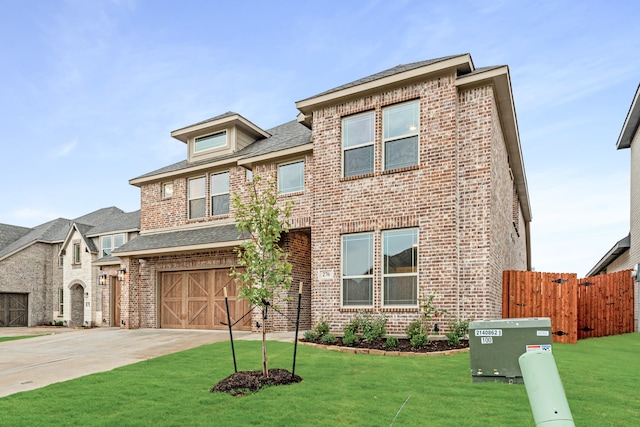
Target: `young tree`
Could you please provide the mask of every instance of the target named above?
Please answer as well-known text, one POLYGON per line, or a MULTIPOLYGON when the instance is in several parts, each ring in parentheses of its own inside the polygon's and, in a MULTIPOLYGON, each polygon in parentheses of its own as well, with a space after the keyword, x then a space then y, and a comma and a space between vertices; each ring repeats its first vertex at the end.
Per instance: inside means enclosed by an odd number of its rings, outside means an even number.
POLYGON ((277 202, 277 190, 274 178, 263 180, 259 175, 254 175, 252 183, 249 187, 249 194, 246 202, 237 194, 233 194, 232 203, 234 208, 237 229, 246 234, 247 240, 235 249, 238 254, 239 264, 243 269, 232 269, 232 275, 242 281, 239 295, 250 303, 251 307, 260 307, 262 311, 262 345, 263 375, 268 378, 268 364, 266 344, 266 321, 268 306, 278 308, 274 303, 274 296, 279 296, 290 288, 292 266, 287 260, 288 255, 279 244, 282 234, 288 232, 289 220, 293 202, 288 202, 280 206, 277 202))

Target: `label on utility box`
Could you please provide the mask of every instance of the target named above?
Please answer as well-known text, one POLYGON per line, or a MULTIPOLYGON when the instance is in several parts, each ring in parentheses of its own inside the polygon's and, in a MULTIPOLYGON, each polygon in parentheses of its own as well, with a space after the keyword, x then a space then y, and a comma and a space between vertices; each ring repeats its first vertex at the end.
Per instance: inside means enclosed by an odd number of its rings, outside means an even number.
POLYGON ((502 336, 502 329, 477 329, 479 330, 475 330, 475 336, 484 337, 489 337, 502 336))
POLYGON ((549 336, 550 332, 546 330, 537 330, 536 333, 537 336, 549 336))
POLYGON ((539 350, 552 352, 551 346, 550 344, 544 344, 540 345, 526 345, 526 352, 538 351, 539 350))
POLYGON ((492 344, 493 342, 493 337, 489 337, 491 336, 487 337, 481 337, 481 344, 492 344))

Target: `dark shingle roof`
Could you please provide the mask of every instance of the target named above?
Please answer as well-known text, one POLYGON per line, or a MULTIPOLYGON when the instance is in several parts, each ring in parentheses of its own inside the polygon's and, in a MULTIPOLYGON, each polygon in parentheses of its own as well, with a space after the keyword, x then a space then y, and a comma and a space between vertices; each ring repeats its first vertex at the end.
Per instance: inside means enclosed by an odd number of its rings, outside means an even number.
POLYGON ((140 252, 162 249, 181 248, 195 245, 218 244, 228 242, 232 242, 244 239, 243 234, 237 230, 235 224, 228 224, 226 225, 162 233, 145 235, 141 235, 119 247, 113 251, 113 255, 118 255, 119 253, 140 252))
POLYGON ((0 250, 9 244, 14 242, 30 232, 32 229, 26 227, 22 227, 5 224, 0 224, 0 250))
POLYGON ((177 132, 181 130, 185 129, 202 124, 214 121, 228 117, 235 116, 233 115, 238 115, 240 114, 230 111, 227 112, 219 115, 187 126, 175 130, 172 132, 177 132))
POLYGON ((39 242, 51 243, 62 242, 66 236, 71 225, 71 221, 63 218, 58 218, 58 219, 45 223, 33 228, 27 233, 20 238, 0 249, 0 259, 1 259, 8 255, 34 243, 39 242))
MULTIPOLYGON (((271 135, 271 137, 260 139, 237 152, 217 157, 213 161, 219 161, 231 158, 247 158, 270 153, 306 144, 311 142, 311 130, 294 120, 285 123, 265 131, 271 135)), ((166 173, 174 172, 212 162, 212 159, 207 159, 194 162, 189 162, 185 160, 172 164, 148 173, 139 176, 133 179, 145 178, 166 173)))
POLYGON ((421 61, 407 64, 401 64, 391 68, 368 76, 339 86, 301 100, 302 101, 342 90, 377 80, 397 74, 440 62, 461 56, 462 55, 452 55, 444 57, 421 61))
POLYGON ((138 230, 140 227, 140 210, 128 213, 126 212, 115 213, 112 215, 105 216, 99 223, 86 232, 88 236, 94 236, 129 230, 138 230))

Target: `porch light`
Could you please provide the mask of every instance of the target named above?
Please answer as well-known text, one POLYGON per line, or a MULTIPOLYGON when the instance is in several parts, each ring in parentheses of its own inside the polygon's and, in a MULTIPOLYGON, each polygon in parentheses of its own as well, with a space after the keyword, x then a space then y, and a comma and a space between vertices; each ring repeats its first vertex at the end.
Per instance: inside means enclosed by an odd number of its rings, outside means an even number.
POLYGON ((121 268, 123 269, 118 270, 117 275, 118 281, 123 282, 125 278, 126 270, 126 268, 121 268))
POLYGON ((103 286, 107 285, 108 281, 108 277, 107 274, 102 273, 104 274, 99 275, 99 285, 103 286))

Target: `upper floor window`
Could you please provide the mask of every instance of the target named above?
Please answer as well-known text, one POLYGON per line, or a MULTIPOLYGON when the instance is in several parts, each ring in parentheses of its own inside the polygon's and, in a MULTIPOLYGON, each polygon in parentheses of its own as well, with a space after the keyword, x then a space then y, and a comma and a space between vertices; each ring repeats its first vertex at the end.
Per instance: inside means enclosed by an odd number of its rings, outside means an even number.
POLYGON ((211 195, 211 216, 220 215, 224 215, 229 213, 229 172, 221 172, 223 173, 211 174, 211 181, 210 189, 211 195))
POLYGON ((373 306, 373 301, 374 239, 373 233, 363 233, 342 236, 342 302, 343 306, 373 306))
POLYGON ((112 251, 124 244, 125 236, 124 234, 115 234, 117 235, 105 236, 101 236, 101 255, 102 257, 110 255, 112 251))
POLYGON ((416 306, 418 299, 418 271, 417 267, 418 231, 417 228, 383 231, 382 235, 383 255, 383 305, 388 306, 416 306))
POLYGON ((360 175, 374 172, 374 146, 375 124, 375 112, 369 112, 348 117, 343 119, 342 124, 343 175, 345 177, 360 175))
POLYGON ((383 136, 384 158, 384 169, 388 170, 417 165, 418 161, 419 107, 419 102, 418 100, 389 107, 383 109, 383 136))
POLYGON ((205 190, 206 184, 205 177, 200 177, 196 178, 188 179, 188 218, 190 219, 201 218, 205 216, 206 207, 205 190))
POLYGON ((304 190, 304 161, 299 161, 297 162, 279 165, 278 170, 278 192, 281 194, 297 192, 304 190))
POLYGON ((216 133, 200 137, 196 137, 194 141, 194 152, 197 153, 204 151, 209 150, 216 148, 225 147, 227 144, 227 135, 226 131, 216 133))
POLYGON ((173 183, 171 182, 164 182, 166 183, 162 183, 162 198, 169 198, 173 197, 173 183))
POLYGON ((80 243, 74 243, 73 246, 73 264, 79 264, 81 263, 81 259, 80 254, 81 254, 80 247, 80 243))

